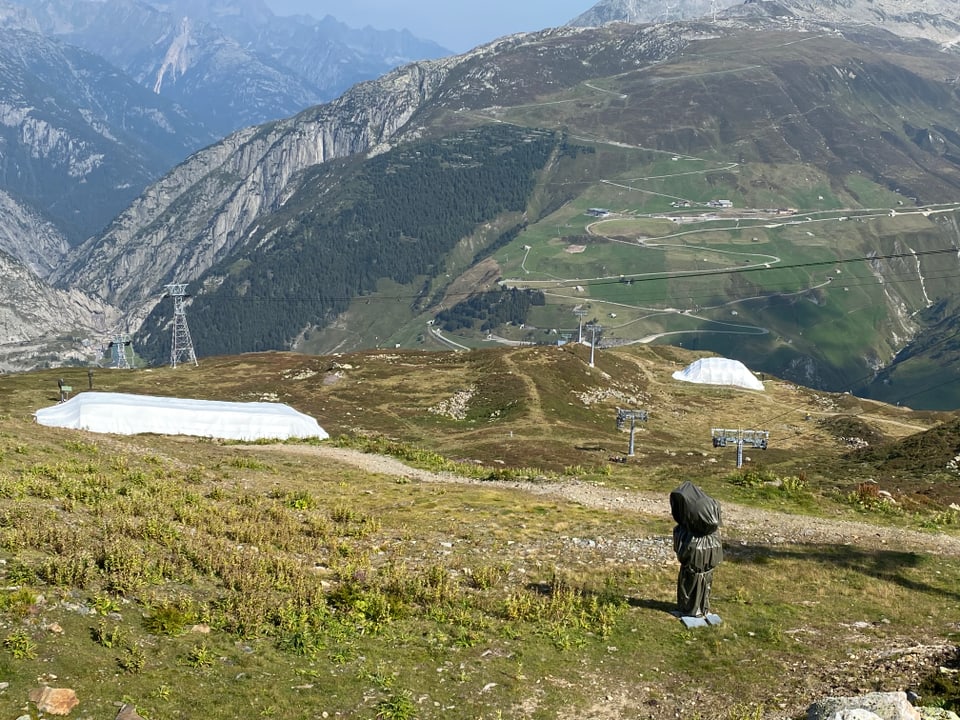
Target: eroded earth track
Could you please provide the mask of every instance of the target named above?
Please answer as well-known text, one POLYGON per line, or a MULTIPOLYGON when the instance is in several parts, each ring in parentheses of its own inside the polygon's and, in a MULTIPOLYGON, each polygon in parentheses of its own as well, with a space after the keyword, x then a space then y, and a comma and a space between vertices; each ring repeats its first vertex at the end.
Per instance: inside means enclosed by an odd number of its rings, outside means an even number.
MULTIPOLYGON (((728 542, 744 542, 773 545, 792 544, 852 545, 866 549, 882 549, 960 556, 960 537, 878 525, 866 522, 789 514, 766 509, 759 509, 723 502, 723 533, 728 542)), ((254 447, 287 453, 314 455, 373 473, 432 483, 481 484, 485 487, 498 487, 561 499, 600 509, 625 511, 666 518, 670 514, 668 494, 614 489, 572 479, 546 483, 477 480, 449 473, 438 473, 411 467, 394 458, 331 446, 270 445, 254 447)))

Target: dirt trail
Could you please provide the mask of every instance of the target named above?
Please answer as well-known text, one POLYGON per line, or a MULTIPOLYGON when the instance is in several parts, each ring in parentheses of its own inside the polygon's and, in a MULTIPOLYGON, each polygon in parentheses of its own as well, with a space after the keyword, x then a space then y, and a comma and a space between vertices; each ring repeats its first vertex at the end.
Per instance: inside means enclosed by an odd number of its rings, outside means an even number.
MULTIPOLYGON (((724 537, 729 542, 753 543, 762 545, 803 544, 849 545, 861 548, 960 556, 960 538, 947 535, 876 525, 866 522, 797 515, 723 502, 724 537)), ((313 455, 371 472, 423 482, 469 484, 497 487, 566 500, 589 507, 623 510, 665 518, 669 518, 669 502, 667 493, 640 492, 610 488, 574 480, 545 483, 477 480, 449 473, 436 473, 411 467, 391 457, 360 452, 352 449, 329 446, 268 445, 250 447, 259 450, 269 449, 283 453, 313 455)))

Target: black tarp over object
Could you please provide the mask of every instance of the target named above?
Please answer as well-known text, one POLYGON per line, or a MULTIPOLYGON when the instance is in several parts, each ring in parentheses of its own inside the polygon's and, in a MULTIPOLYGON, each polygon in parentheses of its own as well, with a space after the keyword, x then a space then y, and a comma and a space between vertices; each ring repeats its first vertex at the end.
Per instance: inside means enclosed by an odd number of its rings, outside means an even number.
POLYGON ((691 482, 686 481, 670 493, 671 514, 677 524, 673 531, 674 549, 681 566, 677 586, 678 610, 682 616, 703 617, 709 613, 709 599, 713 570, 724 558, 719 528, 721 524, 721 509, 719 503, 691 482))

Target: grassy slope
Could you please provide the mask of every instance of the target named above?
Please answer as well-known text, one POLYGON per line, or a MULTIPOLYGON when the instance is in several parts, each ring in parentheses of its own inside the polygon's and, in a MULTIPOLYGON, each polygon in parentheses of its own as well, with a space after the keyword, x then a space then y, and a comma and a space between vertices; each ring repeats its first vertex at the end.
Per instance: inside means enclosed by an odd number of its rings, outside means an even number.
MULTIPOLYGON (((861 388, 873 381, 874 368, 887 362, 919 328, 917 310, 955 292, 954 273, 945 271, 946 256, 923 257, 922 252, 951 247, 956 239, 954 214, 889 216, 921 202, 957 200, 958 177, 948 151, 932 152, 918 143, 916 128, 953 127, 943 107, 945 59, 886 48, 883 55, 839 40, 801 35, 751 35, 700 42, 676 59, 585 83, 518 105, 489 111, 499 121, 566 131, 571 141, 595 150, 559 160, 544 175, 528 229, 494 255, 501 276, 514 285, 531 285, 548 291, 548 306, 534 311, 526 328, 501 328, 497 334, 516 341, 546 342, 574 327, 572 310, 582 302, 606 327, 606 337, 622 342, 667 332, 664 342, 736 356, 765 371, 830 388, 861 388), (680 212, 670 204, 683 199, 694 206, 686 214, 703 214, 707 200, 732 199, 739 217, 674 227, 646 225, 639 215, 680 212), (701 273, 744 265, 770 255, 780 258, 769 269, 737 277, 726 274, 667 280, 654 274, 668 272, 701 273), (744 216, 743 209, 795 208, 801 212, 785 220, 744 216), (585 210, 603 206, 637 223, 615 221, 592 224, 585 210), (846 263, 847 258, 918 252, 920 260, 846 263), (637 238, 666 236, 670 247, 636 247, 637 238), (549 197, 562 198, 559 208, 540 218, 540 211, 549 197), (589 232, 598 237, 581 252, 569 253, 589 232), (633 277, 632 285, 617 284, 619 274, 633 277)), ((398 329, 385 338, 376 331, 376 345, 433 348, 423 328, 428 316, 404 307, 389 309, 398 329)), ((912 398, 930 399, 929 387, 943 364, 918 362, 899 385, 912 398)), ((372 327, 384 307, 375 301, 351 309, 350 327, 372 327)), ((454 340, 471 348, 483 344, 480 336, 463 332, 454 340)), ((464 242, 476 249, 485 244, 480 233, 464 242)), ((482 110, 458 116, 476 121, 485 116, 482 110)), ((878 397, 897 401, 887 388, 877 388, 878 397)))
MULTIPOLYGON (((953 637, 960 561, 895 547, 878 551, 813 545, 732 544, 714 582, 714 606, 725 617, 723 626, 692 634, 671 617, 676 569, 670 560, 669 523, 639 513, 590 509, 513 489, 411 482, 310 459, 308 447, 246 447, 188 438, 101 436, 34 426, 29 413, 55 401, 58 370, 0 377, 0 549, 7 586, 0 593, 4 714, 20 713, 28 690, 43 681, 77 689, 84 716, 109 716, 124 698, 150 717, 303 715, 430 718, 695 717, 693 701, 730 709, 729 718, 792 714, 813 693, 889 687, 901 670, 873 661, 882 650, 953 637), (614 551, 636 541, 663 548, 659 561, 638 550, 614 551), (856 673, 847 665, 850 652, 859 654, 856 673)), ((771 378, 764 393, 687 385, 669 377, 694 356, 672 348, 601 352, 590 369, 585 348, 572 346, 459 354, 372 352, 334 357, 264 354, 203 360, 198 368, 97 372, 96 389, 236 400, 279 399, 315 416, 332 435, 391 438, 414 461, 438 466, 436 453, 503 476, 550 484, 569 472, 589 482, 668 493, 681 479, 694 479, 719 498, 837 516, 857 512, 844 498, 868 475, 896 492, 902 511, 869 512, 876 521, 931 524, 955 491, 945 476, 934 500, 930 475, 913 488, 903 474, 886 477, 873 465, 841 463, 841 432, 897 438, 931 426, 942 417, 808 391, 771 378), (772 431, 771 448, 753 469, 766 477, 802 474, 807 486, 795 494, 732 483, 733 450, 709 447, 710 426, 738 427, 749 420, 772 431), (646 407, 651 420, 638 431, 638 455, 625 464, 608 462, 626 452, 627 438, 613 426, 617 407, 646 407), (463 420, 440 415, 444 402, 462 390, 471 394, 463 420), (846 424, 821 425, 820 417, 847 418, 846 424)), ((87 385, 80 376, 64 378, 79 390, 87 385)))

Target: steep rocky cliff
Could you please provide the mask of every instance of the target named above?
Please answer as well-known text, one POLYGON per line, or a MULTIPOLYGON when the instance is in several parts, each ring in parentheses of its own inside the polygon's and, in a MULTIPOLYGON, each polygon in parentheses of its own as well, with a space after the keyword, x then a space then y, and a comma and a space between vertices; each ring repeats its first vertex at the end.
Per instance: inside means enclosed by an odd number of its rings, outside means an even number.
POLYGON ((98 338, 103 338, 118 322, 119 314, 115 308, 77 289, 65 290, 53 289, 39 279, 30 269, 0 250, 0 275, 3 279, 3 293, 6 298, 16 298, 16 302, 0 301, 0 372, 39 366, 47 363, 58 365, 68 362, 93 362, 99 357, 98 338))
POLYGON ((0 217, 3 221, 0 225, 0 250, 26 266, 40 278, 45 278, 60 265, 69 248, 67 241, 54 225, 44 219, 31 209, 16 201, 8 194, 0 189, 0 217))
POLYGON ((439 85, 456 61, 438 61, 410 65, 375 81, 359 85, 334 103, 309 110, 288 120, 243 130, 196 154, 149 189, 113 222, 102 237, 90 239, 73 257, 71 263, 54 275, 61 287, 83 286, 110 303, 125 307, 134 326, 157 301, 166 282, 193 280, 242 240, 261 215, 282 204, 292 178, 305 169, 328 160, 371 151, 392 140, 439 85))

